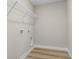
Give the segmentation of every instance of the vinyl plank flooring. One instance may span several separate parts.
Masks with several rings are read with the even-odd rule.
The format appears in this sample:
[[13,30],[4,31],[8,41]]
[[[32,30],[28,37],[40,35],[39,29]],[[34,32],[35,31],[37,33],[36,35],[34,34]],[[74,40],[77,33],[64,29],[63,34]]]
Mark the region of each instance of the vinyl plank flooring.
[[66,51],[61,51],[49,49],[41,48],[34,48],[31,52],[25,59],[71,59]]
[[68,54],[67,53],[63,53],[59,52],[51,51],[39,50],[35,50],[35,49],[31,52],[33,53],[37,53],[49,55],[54,56],[52,55],[56,56],[67,57],[68,57]]

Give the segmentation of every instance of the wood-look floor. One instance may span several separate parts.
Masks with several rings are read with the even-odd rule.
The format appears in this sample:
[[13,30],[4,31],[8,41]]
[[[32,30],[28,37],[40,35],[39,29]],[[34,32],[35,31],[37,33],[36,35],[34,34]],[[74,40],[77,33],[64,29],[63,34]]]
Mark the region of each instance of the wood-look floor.
[[42,48],[34,48],[31,52],[25,59],[71,59],[66,51],[61,51],[48,49]]

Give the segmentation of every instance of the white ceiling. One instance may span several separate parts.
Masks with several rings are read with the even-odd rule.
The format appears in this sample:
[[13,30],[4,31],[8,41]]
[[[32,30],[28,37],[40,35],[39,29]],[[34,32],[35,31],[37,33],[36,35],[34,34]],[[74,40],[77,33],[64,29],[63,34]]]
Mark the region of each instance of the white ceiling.
[[64,1],[62,0],[31,0],[32,4],[35,5],[41,5],[51,3],[60,1]]

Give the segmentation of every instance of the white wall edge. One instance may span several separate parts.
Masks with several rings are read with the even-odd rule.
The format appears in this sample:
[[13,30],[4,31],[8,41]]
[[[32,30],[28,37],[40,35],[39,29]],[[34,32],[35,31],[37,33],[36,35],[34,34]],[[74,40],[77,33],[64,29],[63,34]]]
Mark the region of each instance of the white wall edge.
[[32,51],[34,47],[31,47],[28,51],[23,54],[19,59],[25,59],[25,57],[27,57],[31,51]]
[[46,48],[58,50],[63,51],[67,51],[67,48],[58,47],[48,46],[36,45],[33,46],[35,47],[42,48]]

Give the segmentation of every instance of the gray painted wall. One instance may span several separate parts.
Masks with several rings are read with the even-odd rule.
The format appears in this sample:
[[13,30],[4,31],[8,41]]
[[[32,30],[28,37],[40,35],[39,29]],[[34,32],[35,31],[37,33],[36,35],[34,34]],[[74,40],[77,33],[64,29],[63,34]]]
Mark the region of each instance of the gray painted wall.
[[67,12],[66,7],[66,2],[62,1],[63,2],[58,2],[50,4],[39,6],[38,6],[35,8],[37,16],[38,16],[38,20],[36,20],[35,31],[35,44],[38,45],[42,45],[56,47],[66,47],[67,49],[67,20],[66,15],[67,17],[66,12]]

